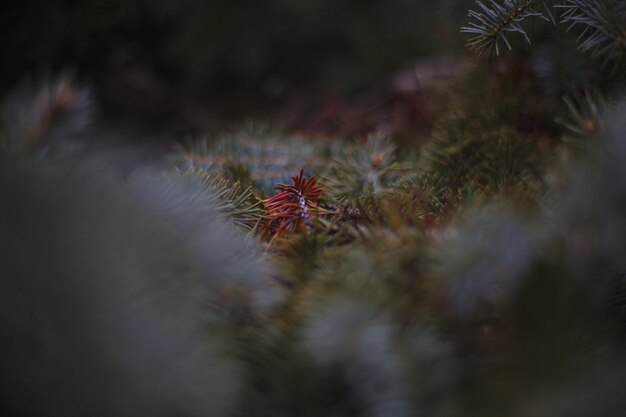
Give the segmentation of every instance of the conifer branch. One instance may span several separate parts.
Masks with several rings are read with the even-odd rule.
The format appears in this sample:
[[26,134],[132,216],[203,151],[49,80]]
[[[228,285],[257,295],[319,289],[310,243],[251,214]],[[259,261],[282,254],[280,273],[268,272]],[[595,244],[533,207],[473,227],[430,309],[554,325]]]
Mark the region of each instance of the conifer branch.
[[555,6],[563,10],[561,22],[569,25],[568,30],[580,25],[581,30],[578,40],[580,49],[585,52],[589,52],[595,58],[603,58],[605,63],[610,60],[623,58],[626,48],[626,2],[619,0],[566,0],[564,4]]
[[556,121],[577,138],[567,138],[566,141],[571,142],[583,139],[583,144],[590,137],[601,133],[605,128],[605,116],[608,111],[616,106],[616,102],[596,90],[586,90],[580,93],[564,96],[563,100],[567,108],[567,116],[556,118]]
[[356,205],[365,198],[379,194],[399,180],[406,168],[396,157],[396,149],[389,137],[381,134],[374,134],[369,137],[364,145],[359,144],[346,148],[339,157],[335,159],[325,180],[328,196],[337,202]]
[[198,178],[209,188],[214,192],[217,199],[216,206],[217,210],[233,222],[233,224],[243,231],[254,231],[263,218],[262,202],[256,197],[251,187],[244,188],[243,190],[239,182],[235,182],[213,175],[208,172],[201,169],[192,169],[182,174],[185,175],[192,175]]
[[[505,0],[501,2],[494,0],[490,0],[487,4],[481,1],[476,1],[480,10],[470,10],[468,15],[471,19],[467,26],[461,28],[461,32],[474,35],[466,43],[470,50],[480,55],[493,54],[500,55],[503,44],[510,50],[511,46],[509,35],[513,33],[519,33],[527,44],[531,43],[528,34],[521,24],[526,19],[530,17],[539,17],[549,20],[543,13],[537,10],[539,2],[535,0]],[[551,16],[544,3],[547,14]]]

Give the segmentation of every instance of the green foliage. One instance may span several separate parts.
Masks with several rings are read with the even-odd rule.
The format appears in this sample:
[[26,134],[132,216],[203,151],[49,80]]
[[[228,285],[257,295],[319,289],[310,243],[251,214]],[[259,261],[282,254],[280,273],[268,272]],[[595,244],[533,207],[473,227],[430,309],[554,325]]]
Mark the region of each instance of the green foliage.
[[369,137],[364,144],[354,144],[343,151],[341,155],[334,160],[324,181],[328,197],[333,201],[343,204],[348,204],[359,207],[363,205],[366,199],[378,196],[385,190],[393,186],[402,176],[406,168],[397,160],[396,149],[389,138],[383,135],[374,135]]
[[[533,198],[541,196],[543,159],[539,144],[544,139],[539,132],[523,133],[520,124],[522,115],[530,120],[540,128],[546,104],[521,85],[511,89],[507,80],[500,79],[476,67],[468,71],[458,85],[468,87],[469,91],[463,90],[452,104],[448,115],[443,119],[421,151],[421,171],[412,182],[413,186],[423,187],[425,192],[431,196],[431,208],[443,208],[450,204],[466,203],[474,198],[490,198],[500,195],[527,195]],[[501,90],[495,93],[489,88]]]
[[249,171],[253,185],[262,193],[269,194],[277,183],[284,183],[289,181],[291,175],[303,168],[308,172],[314,173],[321,170],[335,150],[336,146],[327,141],[311,142],[297,136],[291,136],[263,125],[248,124],[232,132],[213,137],[203,138],[177,147],[169,162],[179,169],[201,168],[213,174],[231,176],[237,171]]
[[206,171],[196,168],[182,173],[183,176],[193,176],[198,178],[214,193],[216,198],[219,202],[217,206],[217,210],[228,218],[232,220],[233,224],[242,230],[254,232],[260,223],[263,217],[262,203],[255,195],[251,187],[243,189],[239,182],[234,182],[228,179],[212,175]]
[[299,291],[303,293],[304,299],[301,303],[301,308],[308,309],[308,301],[321,300],[340,294],[372,304],[389,312],[402,323],[427,321],[432,313],[433,289],[425,278],[427,240],[422,232],[414,227],[392,229],[388,227],[373,226],[361,229],[359,235],[349,245],[330,245],[316,253],[314,269],[310,270],[307,279]]
[[521,189],[531,186],[540,181],[538,153],[531,142],[513,130],[505,128],[501,128],[496,130],[479,133],[462,133],[457,136],[443,136],[434,135],[429,145],[424,152],[424,157],[431,173],[436,177],[442,176],[443,187],[450,189],[451,195],[468,196],[475,194],[482,194],[490,196],[508,192],[517,188]]

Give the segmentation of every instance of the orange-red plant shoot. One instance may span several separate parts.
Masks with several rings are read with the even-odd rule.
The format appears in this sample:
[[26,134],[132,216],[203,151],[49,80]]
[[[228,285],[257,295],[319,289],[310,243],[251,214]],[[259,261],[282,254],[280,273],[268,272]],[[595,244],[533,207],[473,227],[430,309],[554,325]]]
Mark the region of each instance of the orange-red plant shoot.
[[271,234],[279,235],[285,232],[293,232],[303,227],[309,230],[312,228],[319,201],[322,191],[316,182],[316,178],[312,177],[307,180],[304,176],[303,170],[301,170],[299,175],[292,177],[293,185],[279,184],[276,187],[279,193],[265,200],[266,215],[265,230]]

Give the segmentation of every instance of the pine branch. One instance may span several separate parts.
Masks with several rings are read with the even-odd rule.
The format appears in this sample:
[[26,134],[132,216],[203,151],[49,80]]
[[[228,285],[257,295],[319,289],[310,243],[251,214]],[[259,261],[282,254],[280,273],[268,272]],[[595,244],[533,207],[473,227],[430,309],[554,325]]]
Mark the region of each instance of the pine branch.
[[[531,17],[540,17],[550,21],[551,14],[543,2],[535,0],[505,0],[501,2],[494,0],[489,0],[488,5],[478,0],[477,4],[480,10],[473,10],[469,12],[470,21],[467,26],[461,28],[461,32],[475,35],[466,42],[470,50],[480,55],[488,54],[492,55],[495,50],[495,55],[500,55],[503,44],[510,50],[511,46],[509,39],[510,34],[517,33],[521,35],[526,43],[531,44],[530,39],[526,31],[522,26],[523,21]],[[548,17],[536,9],[539,3],[543,4]]]

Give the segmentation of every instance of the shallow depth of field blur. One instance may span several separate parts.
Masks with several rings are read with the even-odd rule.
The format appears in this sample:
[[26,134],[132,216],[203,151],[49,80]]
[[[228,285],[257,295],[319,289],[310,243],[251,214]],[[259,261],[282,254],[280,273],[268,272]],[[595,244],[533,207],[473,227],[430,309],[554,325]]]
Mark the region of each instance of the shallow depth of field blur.
[[11,417],[274,416],[383,417],[626,416],[626,153],[626,3],[622,0],[264,0],[123,0],[34,0],[0,5],[0,357],[0,414]]

